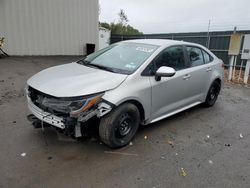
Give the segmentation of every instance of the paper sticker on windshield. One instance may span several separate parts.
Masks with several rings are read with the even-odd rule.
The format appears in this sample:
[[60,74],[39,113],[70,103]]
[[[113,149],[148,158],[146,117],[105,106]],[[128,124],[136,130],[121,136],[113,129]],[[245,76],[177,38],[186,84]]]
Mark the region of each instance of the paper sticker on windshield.
[[136,50],[148,53],[152,53],[154,50],[155,49],[142,47],[137,47]]

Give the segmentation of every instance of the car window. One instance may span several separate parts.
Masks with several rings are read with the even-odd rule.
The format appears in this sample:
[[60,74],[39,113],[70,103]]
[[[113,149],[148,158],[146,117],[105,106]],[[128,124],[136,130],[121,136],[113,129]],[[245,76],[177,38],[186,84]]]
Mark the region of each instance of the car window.
[[141,65],[153,54],[158,47],[158,46],[154,45],[137,43],[130,43],[126,42],[128,43],[121,43],[112,45],[106,48],[89,55],[83,60],[89,64],[86,64],[86,65],[102,67],[112,69],[118,72],[129,74],[133,73]]
[[174,46],[166,49],[159,55],[155,61],[156,70],[162,66],[166,66],[174,68],[177,71],[185,68],[185,61],[183,47],[181,46]]
[[211,63],[209,62],[213,61],[213,59],[208,53],[203,50],[202,50],[204,58],[205,63]]
[[194,67],[196,66],[203,65],[204,63],[203,55],[201,50],[200,48],[192,47],[187,47],[188,56],[190,63],[190,67]]

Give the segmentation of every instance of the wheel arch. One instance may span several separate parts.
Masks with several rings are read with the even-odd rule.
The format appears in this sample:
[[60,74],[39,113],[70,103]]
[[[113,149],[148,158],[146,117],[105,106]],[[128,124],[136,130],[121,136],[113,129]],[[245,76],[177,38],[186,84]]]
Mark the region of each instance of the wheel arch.
[[129,99],[127,100],[126,100],[117,105],[118,106],[119,106],[125,103],[129,103],[133,104],[138,108],[140,115],[141,122],[143,122],[145,119],[145,111],[143,106],[142,103],[135,99]]
[[208,92],[211,85],[215,82],[219,82],[221,88],[222,81],[221,77],[217,76],[219,77],[215,77],[211,82],[207,90],[206,95],[207,93]]
[[217,82],[215,81],[219,82],[220,86],[222,81],[220,77],[218,77],[214,79],[212,83]]
[[214,82],[217,81],[221,84],[220,85],[222,84],[222,78],[219,76],[215,76],[217,77],[212,78],[207,86],[205,92],[204,90],[204,94],[202,100],[204,102],[206,100],[207,94],[209,90],[209,89]]

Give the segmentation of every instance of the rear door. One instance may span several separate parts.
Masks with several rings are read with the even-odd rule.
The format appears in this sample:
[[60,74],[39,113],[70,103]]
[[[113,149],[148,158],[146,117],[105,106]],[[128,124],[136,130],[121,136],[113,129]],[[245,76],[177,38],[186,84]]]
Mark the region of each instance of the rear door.
[[189,67],[187,70],[188,70],[188,74],[190,75],[189,82],[189,87],[187,91],[186,91],[191,103],[198,102],[203,102],[206,91],[210,81],[212,68],[210,63],[206,63],[208,57],[204,55],[208,55],[204,50],[198,47],[194,46],[185,46],[186,50]]

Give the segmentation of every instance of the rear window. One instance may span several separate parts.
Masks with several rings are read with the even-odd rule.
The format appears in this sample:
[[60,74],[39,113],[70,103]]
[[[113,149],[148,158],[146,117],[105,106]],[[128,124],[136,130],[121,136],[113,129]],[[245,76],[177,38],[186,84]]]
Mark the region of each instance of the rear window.
[[194,47],[187,47],[188,56],[190,64],[191,67],[200,66],[198,65],[203,65],[204,63],[204,61],[202,51],[200,48]]
[[205,63],[209,63],[214,60],[213,59],[211,56],[212,55],[210,55],[206,52],[203,50],[202,50],[204,58]]

